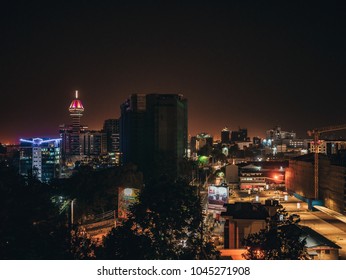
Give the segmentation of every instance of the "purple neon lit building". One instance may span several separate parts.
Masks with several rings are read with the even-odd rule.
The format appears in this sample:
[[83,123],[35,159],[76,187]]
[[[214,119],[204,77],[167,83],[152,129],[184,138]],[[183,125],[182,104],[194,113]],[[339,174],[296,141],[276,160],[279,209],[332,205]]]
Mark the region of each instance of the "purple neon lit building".
[[70,140],[71,154],[74,155],[80,155],[81,153],[80,136],[81,128],[81,124],[80,120],[83,115],[84,109],[82,102],[78,98],[78,91],[76,91],[75,94],[75,98],[71,103],[69,107],[70,116],[72,117],[72,132],[70,136]]
[[51,179],[59,177],[60,173],[60,163],[61,157],[60,146],[61,138],[54,139],[46,138],[31,138],[29,139],[20,139],[20,157],[19,170],[20,174],[26,177],[31,175],[36,176],[39,180],[43,182],[48,183]]

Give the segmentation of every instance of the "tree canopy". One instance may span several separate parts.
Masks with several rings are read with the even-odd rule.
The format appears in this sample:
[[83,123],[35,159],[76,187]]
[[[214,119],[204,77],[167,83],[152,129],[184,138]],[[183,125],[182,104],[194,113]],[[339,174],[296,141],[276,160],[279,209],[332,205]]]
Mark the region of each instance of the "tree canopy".
[[26,179],[17,173],[15,169],[1,163],[0,164],[0,259],[71,259],[69,243],[69,232],[66,226],[66,221],[65,217],[60,216],[57,207],[51,202],[51,188],[47,185],[42,183],[35,178],[30,176]]
[[98,258],[107,259],[206,259],[215,259],[219,257],[219,253],[214,247],[208,234],[203,227],[203,220],[201,204],[196,188],[191,186],[184,180],[171,181],[166,177],[161,177],[158,181],[152,182],[143,189],[139,196],[138,202],[134,203],[130,208],[128,219],[124,221],[122,225],[113,229],[109,235],[105,237],[103,246],[98,253]]
[[279,209],[275,215],[268,220],[268,225],[266,229],[263,229],[256,233],[250,234],[243,240],[243,245],[248,249],[243,255],[244,258],[250,260],[292,260],[307,259],[307,253],[305,247],[306,241],[300,237],[302,232],[299,226],[300,219],[298,215],[289,215],[285,209]]

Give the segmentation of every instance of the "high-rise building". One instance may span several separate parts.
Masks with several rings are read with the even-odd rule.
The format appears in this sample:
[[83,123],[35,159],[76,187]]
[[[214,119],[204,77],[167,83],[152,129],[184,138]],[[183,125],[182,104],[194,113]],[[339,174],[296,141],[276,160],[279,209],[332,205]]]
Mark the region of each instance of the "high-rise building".
[[203,132],[196,135],[197,136],[192,136],[191,139],[191,145],[190,143],[192,153],[197,153],[199,150],[207,145],[210,149],[211,151],[213,144],[213,138],[210,134]]
[[296,134],[295,132],[291,132],[283,131],[282,130],[280,126],[275,126],[274,128],[266,131],[266,138],[269,139],[270,139],[275,142],[276,141],[280,141],[284,139],[296,139]]
[[75,91],[75,99],[71,103],[68,109],[70,113],[72,120],[72,125],[60,125],[59,130],[60,138],[62,139],[61,148],[62,158],[64,162],[73,162],[77,160],[81,160],[83,154],[82,147],[81,134],[86,131],[88,127],[81,124],[80,120],[83,115],[84,107],[80,99],[78,99],[78,91]]
[[82,102],[78,98],[78,91],[76,91],[75,94],[75,98],[71,103],[69,107],[70,117],[71,115],[72,121],[72,132],[70,135],[70,142],[71,152],[69,152],[73,155],[80,155],[81,153],[80,137],[81,129],[81,125],[80,120],[83,115],[84,109]]
[[103,130],[106,134],[107,144],[107,152],[112,153],[116,153],[120,152],[120,120],[118,119],[108,119],[104,121]]
[[120,131],[120,148],[123,158],[124,164],[131,163],[137,165],[140,170],[144,172],[144,176],[148,179],[159,174],[169,173],[174,176],[179,175],[179,162],[186,156],[188,140],[187,127],[187,101],[181,94],[132,94],[121,106]]
[[80,138],[81,154],[85,157],[96,157],[100,155],[106,154],[107,152],[106,134],[105,133],[101,131],[87,130],[80,134]]
[[37,138],[29,139],[20,139],[20,154],[19,173],[24,176],[28,176],[30,174],[36,175],[38,179],[43,182],[48,183],[51,179],[59,177],[60,171],[60,161],[61,157],[60,148],[60,143],[61,139]]
[[62,157],[64,162],[67,163],[72,164],[76,161],[80,161],[82,160],[87,162],[91,159],[107,153],[106,133],[102,131],[88,130],[88,126],[82,125],[80,121],[84,111],[84,107],[81,101],[78,97],[78,90],[75,93],[75,99],[71,103],[69,107],[70,115],[72,119],[72,125],[60,125],[60,136],[62,140]]
[[223,130],[222,128],[221,135],[221,143],[224,144],[229,144],[230,140],[230,132],[226,126]]
[[231,134],[231,141],[234,142],[242,142],[249,141],[249,139],[247,135],[247,129],[245,128],[239,128],[238,131],[232,131]]
[[107,150],[108,156],[110,157],[112,164],[116,165],[120,165],[122,161],[121,159],[120,146],[120,119],[108,119],[104,121],[103,130],[106,136]]

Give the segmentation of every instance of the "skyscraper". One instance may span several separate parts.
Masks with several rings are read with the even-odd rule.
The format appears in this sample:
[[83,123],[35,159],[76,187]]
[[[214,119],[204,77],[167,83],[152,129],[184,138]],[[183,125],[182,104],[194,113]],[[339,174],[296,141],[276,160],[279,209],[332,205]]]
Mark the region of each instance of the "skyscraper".
[[120,142],[120,119],[108,119],[104,121],[103,130],[104,134],[105,132],[107,147],[107,151],[109,158],[110,156],[111,162],[115,165],[120,165],[121,163]]
[[221,135],[221,143],[225,144],[229,144],[230,140],[230,132],[226,126],[223,130],[222,128]]
[[72,117],[72,132],[70,136],[70,145],[71,149],[70,151],[71,155],[79,155],[81,154],[80,135],[81,129],[81,125],[80,120],[83,115],[84,109],[82,102],[78,98],[78,92],[76,89],[75,94],[75,98],[71,103],[69,107],[70,116]]
[[118,119],[108,119],[104,121],[103,130],[106,134],[107,142],[107,152],[112,153],[120,152],[120,120]]
[[174,176],[179,175],[179,162],[186,156],[188,140],[187,127],[187,101],[181,94],[154,94],[132,94],[121,106],[120,131],[120,146],[123,157],[124,164],[131,163],[135,164],[143,172],[146,179],[165,173]]
[[234,142],[238,142],[249,141],[249,139],[247,135],[247,129],[245,128],[241,128],[239,127],[238,131],[232,131],[231,134],[231,141]]
[[[67,166],[71,170],[77,161],[83,164],[87,164],[93,161],[94,159],[107,154],[106,134],[104,131],[92,130],[88,130],[87,126],[81,124],[81,118],[83,115],[84,107],[81,101],[78,97],[78,91],[75,92],[75,99],[71,103],[68,110],[72,119],[72,125],[60,125],[59,133],[62,140],[61,151],[62,149],[62,159],[64,166]],[[69,176],[68,174],[63,176]]]
[[78,90],[75,93],[75,99],[71,103],[68,109],[70,113],[72,120],[72,124],[68,125],[60,125],[59,130],[60,137],[62,140],[61,147],[62,159],[64,163],[72,164],[76,161],[82,159],[83,151],[83,134],[87,129],[88,127],[84,125],[81,125],[81,118],[83,115],[84,107],[81,101],[78,96]]

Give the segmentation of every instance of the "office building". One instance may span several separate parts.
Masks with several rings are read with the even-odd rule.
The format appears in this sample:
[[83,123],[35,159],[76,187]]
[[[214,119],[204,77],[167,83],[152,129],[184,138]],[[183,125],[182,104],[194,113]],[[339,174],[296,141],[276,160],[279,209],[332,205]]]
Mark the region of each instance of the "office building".
[[105,133],[101,131],[88,130],[80,134],[80,138],[81,154],[84,157],[97,157],[100,155],[106,154],[107,152],[106,133]]
[[69,107],[70,117],[71,115],[72,121],[72,130],[70,136],[70,149],[71,147],[70,153],[73,155],[80,155],[81,153],[80,137],[81,129],[81,125],[80,120],[83,115],[84,109],[82,102],[78,98],[78,91],[76,91],[75,94],[75,98],[71,103]]
[[247,129],[245,128],[239,128],[238,131],[231,131],[231,141],[234,142],[244,142],[249,141],[249,139],[247,135]]
[[29,139],[20,139],[20,154],[19,173],[24,176],[32,175],[37,177],[41,181],[47,183],[52,179],[59,177],[60,171],[60,161],[61,157],[60,148],[60,143],[61,139],[37,138]]
[[226,126],[223,130],[222,128],[221,135],[221,143],[224,144],[229,144],[230,140],[230,132]]
[[213,144],[213,138],[210,134],[203,132],[196,135],[197,136],[192,136],[190,141],[191,151],[193,154],[196,153],[202,148],[206,146],[208,146],[210,149],[211,151]]
[[116,153],[120,152],[120,120],[118,119],[108,119],[104,121],[103,130],[106,134],[107,144],[107,152],[112,153]]
[[75,93],[75,99],[71,103],[69,107],[70,115],[72,119],[72,124],[68,125],[60,125],[59,133],[62,140],[61,146],[62,160],[64,165],[70,168],[73,168],[76,162],[81,162],[86,165],[94,159],[106,154],[107,154],[107,134],[105,131],[89,130],[87,126],[81,124],[81,117],[83,116],[84,106],[78,96],[78,90]]
[[60,125],[59,130],[60,138],[62,139],[61,150],[62,154],[62,158],[64,162],[73,162],[77,160],[81,160],[82,156],[81,137],[81,133],[87,130],[87,126],[83,126],[80,121],[84,111],[84,107],[81,101],[78,97],[78,90],[75,93],[75,99],[71,103],[68,109],[70,113],[72,120],[72,125]]
[[122,155],[124,164],[132,163],[138,166],[139,170],[143,172],[146,179],[154,177],[160,174],[169,174],[175,176],[179,175],[179,162],[186,156],[188,140],[187,127],[187,101],[181,94],[132,94],[121,106],[120,131],[120,148]]

